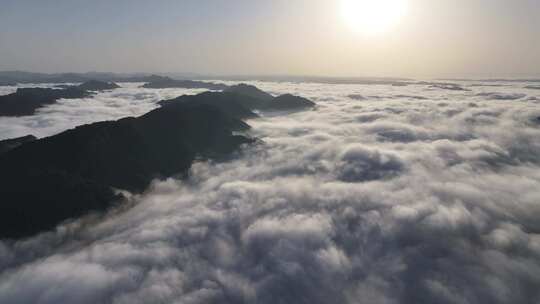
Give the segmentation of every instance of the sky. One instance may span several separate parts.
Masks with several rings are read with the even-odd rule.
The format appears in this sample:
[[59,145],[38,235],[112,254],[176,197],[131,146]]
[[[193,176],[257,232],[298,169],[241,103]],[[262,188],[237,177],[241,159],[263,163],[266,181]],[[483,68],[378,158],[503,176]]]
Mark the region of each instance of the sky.
[[41,72],[74,72],[97,71],[128,72],[185,72],[215,75],[283,75],[425,77],[435,78],[442,77],[540,77],[540,0],[407,0],[407,9],[392,28],[374,35],[353,29],[343,18],[342,0],[206,0],[158,0],[154,1],[132,0],[96,0],[92,1],[74,0],[0,0],[0,70],[23,70]]

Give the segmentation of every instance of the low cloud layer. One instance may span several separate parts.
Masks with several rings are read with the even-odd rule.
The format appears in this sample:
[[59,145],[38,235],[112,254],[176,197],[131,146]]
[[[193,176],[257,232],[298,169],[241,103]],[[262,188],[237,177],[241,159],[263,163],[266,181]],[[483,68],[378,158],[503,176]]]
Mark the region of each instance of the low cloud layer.
[[[534,122],[540,115],[540,104],[534,100],[489,100],[479,94],[488,88],[476,87],[471,91],[434,90],[418,84],[405,87],[271,83],[252,83],[272,93],[292,93],[311,98],[319,104],[316,110],[285,115],[273,115],[250,121],[253,135],[265,141],[242,151],[227,163],[197,163],[186,181],[169,180],[157,182],[144,194],[132,197],[133,207],[121,212],[114,212],[104,219],[88,218],[61,226],[54,232],[16,243],[0,243],[0,303],[418,303],[536,303],[540,301],[540,186],[540,125]],[[504,94],[520,94],[524,84],[504,88]],[[146,90],[135,89],[121,99],[136,100],[135,94],[145,94]],[[361,99],[348,97],[359,93],[363,96],[389,96],[375,99]],[[69,112],[57,110],[58,118]]]
[[[154,90],[137,88],[141,84],[129,83],[123,83],[122,88],[98,93],[92,97],[81,99],[61,99],[57,103],[38,109],[36,115],[19,117],[0,117],[0,140],[33,134],[38,137],[49,136],[80,125],[99,121],[112,120],[130,116],[139,116],[157,107],[157,101],[173,98],[186,94],[193,94],[205,91],[197,89],[172,89]],[[16,91],[16,87],[0,87],[0,95],[6,95]],[[20,87],[51,87],[55,85],[25,85]]]

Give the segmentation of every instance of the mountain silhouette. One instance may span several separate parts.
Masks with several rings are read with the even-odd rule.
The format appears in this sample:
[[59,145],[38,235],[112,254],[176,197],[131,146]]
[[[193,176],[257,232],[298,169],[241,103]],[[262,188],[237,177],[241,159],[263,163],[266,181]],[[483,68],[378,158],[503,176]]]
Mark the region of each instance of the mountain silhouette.
[[273,99],[274,97],[270,94],[261,90],[256,87],[252,85],[242,83],[237,85],[231,86],[225,90],[225,92],[229,92],[247,96],[254,98],[261,101],[269,101]]
[[[122,196],[113,189],[120,189],[138,193],[144,191],[154,178],[185,177],[194,161],[198,159],[221,159],[228,156],[242,145],[252,143],[254,139],[238,134],[251,128],[242,120],[259,117],[253,110],[289,110],[313,107],[314,103],[304,98],[288,94],[275,97],[249,86],[237,86],[230,92],[207,92],[196,95],[186,95],[160,102],[161,107],[137,118],[131,117],[113,121],[99,122],[78,127],[47,138],[39,139],[29,136],[0,142],[0,192],[3,202],[0,206],[0,238],[21,238],[51,229],[65,220],[79,217],[92,212],[103,212],[122,201]],[[19,89],[37,100],[52,99],[69,92],[88,93],[77,86],[61,90],[47,89]]]
[[219,90],[223,90],[227,88],[227,86],[223,84],[219,84],[207,82],[188,80],[177,80],[167,77],[163,77],[155,75],[150,76],[151,81],[141,86],[143,88],[163,89],[164,88],[174,88],[197,89]]
[[87,97],[96,92],[120,88],[116,83],[91,80],[76,86],[70,85],[58,85],[55,89],[47,88],[20,88],[14,93],[0,97],[0,116],[20,116],[33,115],[38,108],[51,104],[54,104],[57,100],[62,98],[67,99],[74,99]]
[[38,108],[51,104],[54,104],[60,98],[69,99],[83,98],[92,94],[88,92],[75,87],[62,89],[40,88],[20,88],[14,93],[8,95],[0,96],[0,116],[18,116],[33,115]]
[[275,97],[261,90],[254,86],[243,84],[232,86],[222,92],[207,92],[192,96],[183,96],[170,100],[160,102],[161,106],[177,103],[201,103],[213,105],[230,114],[238,118],[249,118],[255,115],[252,111],[276,111],[297,110],[315,107],[315,103],[305,98],[288,94]]
[[121,88],[117,84],[113,82],[108,82],[95,80],[92,80],[85,82],[78,86],[77,87],[82,90],[91,91],[103,91],[110,90],[118,88]]
[[63,221],[93,212],[103,212],[122,199],[113,189],[121,189],[137,192],[143,192],[153,179],[175,176],[184,177],[196,159],[205,158],[218,159],[228,155],[243,144],[252,143],[253,139],[232,133],[249,129],[249,125],[211,105],[190,103],[164,106],[137,118],[126,118],[116,121],[99,122],[78,127],[53,136],[25,143],[0,155],[0,196],[2,200],[0,207],[0,238],[21,238],[51,229]]

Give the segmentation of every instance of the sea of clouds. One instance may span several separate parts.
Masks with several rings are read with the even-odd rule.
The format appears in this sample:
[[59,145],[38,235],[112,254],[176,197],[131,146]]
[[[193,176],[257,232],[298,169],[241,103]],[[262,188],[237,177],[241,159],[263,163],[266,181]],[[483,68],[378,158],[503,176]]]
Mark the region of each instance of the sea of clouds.
[[[251,134],[263,142],[240,150],[231,160],[219,163],[196,163],[188,180],[156,181],[146,193],[131,196],[129,209],[113,211],[104,218],[90,217],[61,225],[56,231],[18,242],[0,242],[0,303],[406,303],[540,303],[540,157],[540,91],[521,83],[484,84],[471,82],[459,83],[468,90],[449,90],[423,85],[394,86],[251,82],[271,94],[294,93],[311,99],[319,105],[312,111],[265,114],[263,118],[250,120]],[[126,84],[124,88],[81,100],[67,100],[40,110],[37,116],[21,118],[0,118],[0,138],[33,134],[44,137],[81,123],[141,114],[155,108],[158,100],[196,91],[140,89]]]

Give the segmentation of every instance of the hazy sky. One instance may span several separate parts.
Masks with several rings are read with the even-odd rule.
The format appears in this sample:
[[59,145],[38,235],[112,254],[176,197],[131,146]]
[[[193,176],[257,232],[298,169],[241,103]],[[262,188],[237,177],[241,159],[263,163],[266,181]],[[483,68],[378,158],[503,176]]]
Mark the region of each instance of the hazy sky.
[[540,76],[540,0],[408,0],[408,11],[396,27],[378,35],[369,35],[353,30],[342,18],[340,0],[116,0],[0,0],[0,70],[24,70],[48,72],[84,71],[147,72],[189,72],[219,74],[281,74],[347,76],[463,77],[517,77]]

